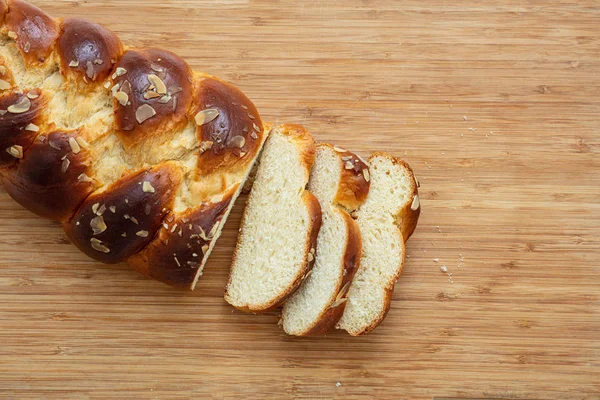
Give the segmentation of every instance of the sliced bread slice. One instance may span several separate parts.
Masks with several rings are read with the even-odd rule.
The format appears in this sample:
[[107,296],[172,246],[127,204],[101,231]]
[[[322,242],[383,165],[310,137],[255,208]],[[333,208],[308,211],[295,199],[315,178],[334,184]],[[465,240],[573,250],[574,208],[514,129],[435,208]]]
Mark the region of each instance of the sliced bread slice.
[[265,145],[243,217],[224,299],[238,309],[251,312],[264,312],[276,307],[295,291],[312,267],[315,253],[316,239],[321,223],[321,211],[319,203],[315,196],[305,189],[314,160],[315,146],[313,138],[301,125],[281,125],[273,128]]
[[347,211],[353,212],[366,198],[369,188],[369,174],[367,165],[354,154],[328,144],[318,144],[315,159],[311,173],[308,188],[317,198],[321,204],[323,216],[322,224],[317,240],[316,261],[309,276],[283,306],[281,323],[286,333],[299,336],[324,334],[334,327],[342,315],[346,305],[346,296],[361,257],[361,239],[358,226]]
[[416,180],[412,171],[408,164],[385,153],[374,153],[369,160],[369,167],[371,184],[369,193],[365,202],[356,214],[363,242],[363,250],[360,267],[349,289],[347,306],[337,326],[354,336],[370,332],[384,319],[389,309],[394,286],[402,271],[405,255],[405,242],[415,229],[420,212],[420,205]]

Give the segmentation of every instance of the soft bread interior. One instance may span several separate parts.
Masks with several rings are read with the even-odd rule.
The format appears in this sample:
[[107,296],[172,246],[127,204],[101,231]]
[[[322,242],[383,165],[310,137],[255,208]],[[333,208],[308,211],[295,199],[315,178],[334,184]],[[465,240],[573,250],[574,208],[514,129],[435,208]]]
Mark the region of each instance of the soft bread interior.
[[316,260],[311,273],[298,290],[288,300],[285,304],[282,312],[283,328],[286,333],[293,335],[302,335],[307,333],[320,319],[334,301],[338,292],[342,280],[344,267],[343,258],[346,247],[348,233],[345,221],[341,211],[335,209],[323,214],[322,224],[317,241],[317,253]]
[[341,210],[337,209],[332,203],[339,186],[342,170],[342,165],[338,155],[331,147],[319,146],[315,155],[315,161],[312,168],[308,186],[309,190],[316,196],[322,207],[323,218],[317,241],[316,259],[311,273],[296,292],[290,297],[283,307],[282,314],[283,328],[286,333],[293,335],[301,335],[307,333],[319,320],[335,300],[343,275],[343,259],[348,237],[347,227]]
[[225,300],[236,307],[260,310],[267,308],[288,290],[298,278],[306,262],[306,253],[307,233],[311,228],[311,218],[303,196],[307,175],[301,150],[292,138],[278,128],[274,128],[267,139],[251,193],[246,207]]
[[404,242],[399,226],[397,225],[398,217],[404,207],[412,201],[412,175],[406,167],[385,156],[376,156],[370,159],[370,174],[371,184],[368,197],[357,213],[357,221],[362,235],[363,249],[361,263],[348,293],[348,303],[338,326],[352,334],[360,334],[378,324],[385,315],[388,305],[388,291],[391,291],[402,270],[405,249]]

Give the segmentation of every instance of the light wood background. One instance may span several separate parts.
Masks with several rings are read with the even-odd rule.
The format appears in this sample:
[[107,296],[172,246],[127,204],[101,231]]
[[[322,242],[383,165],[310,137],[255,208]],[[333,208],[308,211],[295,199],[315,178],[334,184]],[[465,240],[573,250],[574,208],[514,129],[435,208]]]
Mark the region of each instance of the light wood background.
[[[276,324],[277,314],[255,316],[233,311],[222,298],[243,202],[239,202],[194,294],[180,293],[136,274],[123,265],[107,266],[89,260],[70,245],[57,224],[41,220],[14,203],[4,191],[0,191],[0,398],[231,399],[355,399],[501,398],[506,399],[600,399],[600,2],[580,0],[393,1],[385,0],[309,1],[235,0],[164,1],[134,0],[82,1],[35,0],[36,4],[57,16],[83,16],[108,25],[129,45],[166,47],[180,54],[194,67],[234,82],[254,100],[265,120],[305,124],[319,141],[330,141],[365,155],[374,150],[387,150],[410,161],[421,183],[423,215],[408,248],[409,257],[387,320],[369,336],[355,339],[337,331],[324,338],[299,339],[285,336]],[[453,282],[439,268],[446,264]]]

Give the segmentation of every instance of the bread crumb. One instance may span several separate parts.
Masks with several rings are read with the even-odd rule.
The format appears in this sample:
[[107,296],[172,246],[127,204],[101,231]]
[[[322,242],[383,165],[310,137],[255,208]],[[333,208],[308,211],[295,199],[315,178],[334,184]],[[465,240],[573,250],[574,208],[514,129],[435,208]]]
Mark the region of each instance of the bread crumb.
[[439,263],[439,258],[434,258],[433,261],[437,263],[438,261]]
[[468,120],[467,116],[463,116],[464,121],[467,121]]
[[443,264],[440,268],[441,271],[445,273],[449,272],[448,271],[447,267],[444,265]]
[[337,381],[339,382],[336,382],[336,387],[341,387],[342,386],[341,382]]

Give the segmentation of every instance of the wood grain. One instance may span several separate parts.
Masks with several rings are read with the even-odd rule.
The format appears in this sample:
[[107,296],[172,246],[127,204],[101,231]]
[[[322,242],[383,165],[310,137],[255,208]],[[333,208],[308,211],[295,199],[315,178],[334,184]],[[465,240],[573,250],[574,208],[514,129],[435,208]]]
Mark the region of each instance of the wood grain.
[[[168,1],[110,0],[100,2],[39,0],[34,2],[56,16],[83,16],[108,25],[129,45],[166,47],[185,57],[194,68],[218,75],[236,84],[254,100],[265,120],[305,124],[319,141],[330,141],[363,154],[384,149],[409,160],[420,180],[423,212],[419,227],[409,243],[406,269],[396,288],[391,310],[383,325],[364,338],[351,338],[338,331],[325,338],[298,339],[285,336],[276,324],[276,315],[253,316],[233,311],[222,298],[243,202],[239,202],[194,294],[181,293],[139,276],[124,265],[106,266],[89,260],[71,246],[58,225],[34,217],[0,191],[0,399],[114,399],[267,398],[329,399],[333,398],[424,399],[441,398],[600,399],[600,52],[600,3],[586,0],[392,1],[387,0],[305,1],[279,0]],[[446,264],[454,283],[439,270]]]

